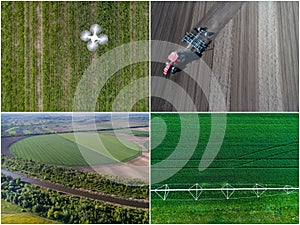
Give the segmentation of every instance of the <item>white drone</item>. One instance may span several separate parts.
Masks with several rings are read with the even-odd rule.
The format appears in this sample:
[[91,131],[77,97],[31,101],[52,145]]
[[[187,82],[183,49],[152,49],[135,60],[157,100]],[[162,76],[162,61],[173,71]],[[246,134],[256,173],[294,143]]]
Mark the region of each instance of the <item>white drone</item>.
[[[97,24],[93,24],[90,28],[90,31],[86,30],[81,33],[80,36],[81,40],[86,41],[84,42],[89,41],[87,44],[87,47],[89,51],[95,51],[98,47],[99,44],[103,45],[107,43],[108,39],[108,36],[105,34],[100,34],[101,31],[101,27]],[[99,33],[100,35],[98,36]]]

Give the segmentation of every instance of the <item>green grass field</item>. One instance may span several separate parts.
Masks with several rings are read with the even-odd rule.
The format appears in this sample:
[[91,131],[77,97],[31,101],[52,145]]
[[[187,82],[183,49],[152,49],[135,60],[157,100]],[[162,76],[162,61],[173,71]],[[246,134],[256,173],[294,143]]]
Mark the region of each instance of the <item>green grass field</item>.
[[92,140],[87,133],[81,133],[77,134],[80,139],[81,148],[79,149],[75,141],[74,135],[71,133],[66,133],[58,135],[54,134],[48,135],[39,135],[20,140],[11,146],[10,150],[12,154],[18,157],[51,164],[71,166],[103,165],[114,163],[118,161],[124,162],[136,157],[141,154],[140,148],[136,145],[126,140],[123,140],[127,146],[123,145],[116,137],[111,136],[99,135],[100,138],[105,148],[103,148]]
[[21,208],[18,206],[9,202],[7,202],[3,200],[1,200],[1,223],[4,224],[47,224],[58,223],[54,221],[42,218],[32,213],[24,212],[22,212]]
[[27,134],[31,134],[33,133],[29,130],[22,130],[22,131],[25,135]]
[[[105,53],[121,45],[136,41],[149,40],[149,2],[98,2],[1,2],[1,9],[1,50],[2,54],[1,61],[1,106],[2,112],[45,111],[73,111],[73,101],[77,86],[87,68]],[[131,82],[148,76],[148,62],[139,62],[121,69],[112,75],[103,88],[96,103],[95,111],[112,111],[112,103],[120,91]],[[93,23],[98,23],[102,29],[102,33],[107,34],[109,40],[106,45],[100,46],[96,52],[89,52],[84,42],[80,38],[80,32],[88,30]],[[137,111],[148,111],[148,98],[137,103],[132,110]],[[148,97],[148,83],[145,83],[143,89]]]
[[170,195],[166,201],[159,200],[156,195],[152,195],[151,202],[151,223],[155,224],[160,223],[165,223],[180,224],[184,223],[203,224],[218,224],[222,223],[229,224],[249,224],[263,223],[268,224],[272,223],[279,224],[290,224],[288,223],[298,224],[299,219],[298,210],[298,202],[299,196],[297,193],[288,195],[284,194],[276,196],[244,199],[202,200],[195,201],[190,199],[190,195],[185,199],[179,196]]
[[[157,188],[164,184],[168,184],[170,188],[189,188],[197,182],[203,187],[222,187],[226,182],[235,187],[253,187],[256,183],[270,187],[283,187],[287,184],[298,188],[299,180],[299,169],[298,114],[228,114],[224,140],[217,156],[207,169],[199,171],[199,164],[210,137],[211,125],[211,114],[199,114],[200,132],[198,144],[191,158],[187,158],[185,153],[191,144],[189,138],[182,140],[185,148],[171,159],[172,164],[174,168],[184,161],[188,162],[180,170],[168,179],[152,185],[151,189]],[[285,194],[284,191],[268,191],[260,198],[256,198],[254,191],[234,192],[230,200],[225,199],[221,191],[217,192],[203,192],[199,200],[195,201],[188,192],[169,193],[167,200],[163,201],[156,193],[152,193],[151,206],[151,217],[152,223],[298,223],[298,193]],[[161,138],[163,129],[161,120],[152,120],[160,118],[164,120],[167,128],[167,134],[160,144],[151,153],[151,165],[161,162],[171,155],[180,140],[180,120],[178,114],[152,114],[151,142],[157,143]],[[183,118],[191,128],[194,122],[188,114],[183,114]],[[160,173],[151,173],[153,178],[154,174],[163,174],[173,168],[156,168]],[[190,129],[189,137],[197,132]]]

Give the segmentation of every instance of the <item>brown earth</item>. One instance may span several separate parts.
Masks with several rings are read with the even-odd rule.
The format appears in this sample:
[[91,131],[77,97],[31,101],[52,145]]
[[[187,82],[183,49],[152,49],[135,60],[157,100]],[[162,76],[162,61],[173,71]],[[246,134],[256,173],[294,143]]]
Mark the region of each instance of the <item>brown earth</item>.
[[[184,111],[299,111],[299,105],[299,59],[298,55],[299,21],[298,2],[151,2],[151,24],[152,40],[162,40],[182,45],[180,41],[184,34],[194,27],[207,26],[209,30],[215,32],[211,46],[212,50],[205,51],[201,59],[202,65],[195,61],[187,65],[186,72],[194,73],[198,76],[189,77],[185,72],[177,73],[169,78],[184,89],[196,105],[196,109],[186,102],[186,97],[177,97],[183,106]],[[176,111],[170,102],[158,97],[151,97],[151,111]],[[167,84],[164,88],[160,87],[161,80],[152,79],[151,87],[152,96],[163,96],[172,93]],[[164,64],[153,62],[151,66],[152,76],[163,77],[162,73]],[[165,60],[170,52],[166,53],[161,51]],[[225,107],[220,107],[223,98]],[[200,88],[196,82],[202,84]]]
[[1,154],[3,154],[7,156],[13,156],[9,150],[10,146],[16,142],[22,139],[30,137],[28,136],[18,136],[16,137],[1,137]]
[[123,162],[106,165],[94,166],[90,167],[84,166],[85,167],[80,166],[76,166],[72,168],[89,171],[94,171],[103,174],[115,175],[118,176],[134,178],[140,179],[144,181],[149,182],[149,151],[145,148],[144,143],[150,138],[146,137],[138,137],[126,134],[118,134],[119,137],[130,141],[136,144],[142,148],[142,154],[139,156],[127,162],[123,163]]

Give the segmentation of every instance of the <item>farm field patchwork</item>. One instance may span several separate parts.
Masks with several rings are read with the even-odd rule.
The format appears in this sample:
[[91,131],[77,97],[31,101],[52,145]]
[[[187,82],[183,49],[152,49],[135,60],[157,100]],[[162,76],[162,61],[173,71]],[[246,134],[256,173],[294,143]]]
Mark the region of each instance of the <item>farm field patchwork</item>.
[[[1,110],[7,112],[40,111],[73,111],[73,101],[77,87],[86,69],[105,53],[121,45],[149,39],[149,2],[1,2],[1,8],[2,54],[1,65]],[[120,91],[126,86],[137,79],[147,77],[148,73],[148,62],[139,62],[121,69],[109,78],[102,89],[96,103],[95,111],[112,111],[112,103]],[[109,40],[106,45],[100,46],[96,52],[88,52],[86,44],[80,38],[80,32],[89,29],[91,25],[96,23],[100,25],[103,33],[107,34]],[[133,111],[148,111],[148,99],[143,99],[133,106]],[[144,95],[148,96],[148,83],[144,82],[143,87]]]
[[[196,134],[190,114],[152,114],[151,141],[155,143],[162,139],[162,131],[167,130],[166,135],[158,146],[151,151],[152,179],[158,174],[162,175],[181,165],[185,165],[168,179],[152,184],[151,190],[159,188],[166,184],[172,189],[188,189],[197,183],[203,188],[221,188],[227,183],[235,188],[244,187],[251,188],[257,184],[261,187],[278,187],[282,188],[286,185],[293,187],[299,187],[299,169],[298,114],[229,114],[225,116],[227,120],[225,134],[221,147],[216,157],[208,168],[199,168],[200,161],[209,141],[211,129],[220,134],[225,130],[221,127],[216,129],[211,126],[212,118],[211,114],[198,114],[200,130],[198,143],[191,158],[186,156],[187,149],[180,149],[176,155],[172,154],[180,139],[186,148],[192,146],[190,137]],[[189,192],[170,192],[164,202],[154,191],[151,196],[151,217],[152,223],[299,223],[298,190],[287,195],[283,190],[272,191],[267,189],[258,199],[252,190],[246,191],[235,191],[228,200],[224,198],[224,194],[220,191],[203,191],[196,202]],[[190,127],[188,138],[182,141],[180,132],[183,119],[186,127]],[[168,168],[154,165],[166,161],[173,165]],[[225,115],[215,113],[215,117]]]
[[[106,149],[94,144],[89,137],[89,133],[81,133],[77,134],[81,140],[85,139],[80,151],[75,141],[74,136],[71,132],[66,134],[61,134],[39,135],[23,139],[13,144],[10,148],[11,153],[16,156],[22,158],[52,164],[71,166],[104,165],[114,163],[118,161],[127,161],[141,154],[140,148],[136,145],[128,141],[122,140],[131,147],[128,147],[120,143],[116,137],[111,136],[99,135]],[[87,157],[88,163],[86,160]]]
[[[1,136],[4,137],[21,136],[25,135],[48,134],[73,132],[72,114],[70,113],[59,114],[55,113],[51,114],[14,114],[3,113],[1,116],[2,121],[1,124]],[[136,136],[140,136],[149,137],[148,128],[148,115],[147,117],[136,114],[131,115],[128,119],[129,123],[127,123],[127,116],[125,115],[117,118],[114,115],[114,126],[112,126],[112,117],[110,113],[94,113],[96,126],[97,131],[107,134],[120,133],[126,134],[131,133]],[[89,132],[91,129],[91,123],[93,123],[90,118],[83,116],[82,120],[78,123],[80,123],[80,131],[85,132]]]

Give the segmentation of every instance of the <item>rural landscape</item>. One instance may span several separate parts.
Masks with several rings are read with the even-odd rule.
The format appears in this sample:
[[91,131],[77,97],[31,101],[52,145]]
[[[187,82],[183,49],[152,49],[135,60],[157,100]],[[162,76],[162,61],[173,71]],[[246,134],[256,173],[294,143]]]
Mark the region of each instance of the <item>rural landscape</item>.
[[[148,223],[149,179],[149,115],[145,113],[120,114],[102,113],[93,114],[94,120],[90,122],[90,114],[82,114],[79,124],[82,130],[73,132],[72,113],[2,113],[1,138],[1,201],[2,213],[1,217],[3,223],[135,223]],[[99,145],[91,137],[93,133],[103,143]],[[96,130],[88,130],[91,122],[95,122]]]
[[[149,39],[149,2],[75,2],[1,2],[1,37],[2,41],[1,54],[1,110],[7,112],[36,112],[40,111],[65,112],[73,111],[73,101],[76,89],[85,71],[102,55],[118,46],[138,41]],[[140,78],[148,77],[148,62],[139,62],[120,69],[108,79],[98,96],[97,102],[94,111],[112,111],[112,103],[120,91],[128,84]],[[103,33],[108,36],[108,41],[105,45],[101,46],[94,52],[89,52],[86,43],[80,39],[80,32],[90,29],[91,24],[100,24]],[[135,104],[131,111],[148,111],[148,99],[145,98]],[[148,96],[148,82],[145,81],[143,90]]]
[[[151,3],[151,40],[158,40],[176,44],[181,47],[170,47],[151,44],[151,52],[152,56],[151,69],[151,110],[156,112],[167,111],[211,111],[215,112],[224,111],[260,111],[281,112],[285,111],[294,112],[299,112],[299,2],[291,1],[257,1],[237,2],[200,1],[174,2],[159,1]],[[199,59],[187,64],[183,71],[173,74],[167,79],[157,79],[163,77],[164,63],[168,60],[168,56],[171,52],[186,48],[187,43],[181,41],[187,32],[200,27],[207,27],[207,31],[215,33],[211,36],[212,41]],[[197,108],[196,109],[187,101],[190,97]],[[179,86],[175,90],[172,86],[170,80]],[[169,99],[159,96],[169,96],[174,101],[170,103]],[[184,90],[185,95],[178,91],[179,87]],[[175,101],[180,106],[180,110],[174,106]],[[220,105],[224,100],[224,107],[220,109]],[[160,60],[153,62],[153,57]]]
[[[258,114],[254,113],[232,114],[181,114],[173,113],[166,114],[152,113],[151,118],[151,142],[153,146],[151,153],[151,180],[156,180],[171,171],[178,171],[167,179],[151,183],[151,223],[193,223],[197,224],[210,223],[214,224],[221,223],[239,224],[252,223],[290,223],[299,224],[299,134],[298,129],[299,123],[298,114],[270,114],[266,113]],[[209,145],[216,149],[216,136],[223,133],[225,134],[218,153],[208,168],[202,167],[211,158],[214,153],[205,153]],[[219,120],[225,116],[227,121],[225,130],[222,126],[216,128],[212,126],[212,120]],[[193,135],[197,135],[200,129],[199,138],[191,157],[187,156],[193,145],[192,141]],[[181,133],[183,121],[185,126],[189,128],[188,136]],[[195,115],[199,118],[199,130],[196,130],[195,121]],[[162,131],[166,131],[165,137]],[[214,142],[209,144],[210,140]]]

